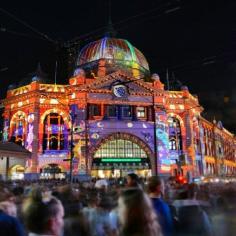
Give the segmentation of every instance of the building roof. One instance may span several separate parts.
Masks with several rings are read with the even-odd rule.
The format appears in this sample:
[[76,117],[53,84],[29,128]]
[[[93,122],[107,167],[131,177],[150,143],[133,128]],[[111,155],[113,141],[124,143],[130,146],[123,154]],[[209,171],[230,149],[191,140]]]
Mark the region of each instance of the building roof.
[[127,40],[107,37],[105,37],[101,39],[90,43],[83,48],[82,49],[79,54],[77,62],[77,66],[78,66],[95,61],[96,61],[100,59],[104,59],[113,60],[117,62],[122,63],[127,66],[143,69],[149,71],[149,68],[148,63],[146,59],[142,53],[130,43]]
[[0,142],[0,157],[15,157],[26,158],[30,158],[31,156],[31,152],[24,148],[19,145],[12,142]]

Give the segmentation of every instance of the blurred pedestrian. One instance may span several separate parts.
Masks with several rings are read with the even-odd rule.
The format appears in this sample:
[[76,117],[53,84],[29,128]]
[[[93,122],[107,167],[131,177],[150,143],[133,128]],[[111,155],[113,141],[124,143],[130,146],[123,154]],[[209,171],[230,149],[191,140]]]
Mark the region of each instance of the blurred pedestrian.
[[158,236],[162,235],[160,226],[158,222],[157,216],[153,208],[150,200],[147,194],[143,192],[140,188],[129,188],[122,191],[119,198],[118,203],[118,213],[120,224],[120,236]]
[[148,188],[149,196],[152,202],[160,223],[161,228],[164,235],[165,236],[167,236],[172,235],[173,231],[173,224],[171,212],[169,207],[166,202],[161,198],[164,194],[164,184],[159,177],[155,176],[153,176],[148,179]]
[[57,236],[61,236],[63,231],[64,221],[63,219],[64,215],[64,209],[60,201],[56,198],[52,196],[47,196],[47,198],[43,198],[42,190],[39,188],[32,190],[30,195],[23,204],[22,210],[25,223],[26,227],[29,232],[29,236],[44,235]]
[[70,217],[65,219],[64,234],[62,235],[67,236],[92,236],[89,223],[87,218],[82,214],[80,214],[77,216]]
[[137,174],[133,173],[129,173],[126,178],[127,182],[126,187],[135,187],[142,188],[140,181],[140,180]]
[[17,216],[17,212],[15,203],[12,200],[12,196],[8,190],[0,188],[0,235],[3,236],[24,236],[24,230],[22,225],[18,219],[16,218]]

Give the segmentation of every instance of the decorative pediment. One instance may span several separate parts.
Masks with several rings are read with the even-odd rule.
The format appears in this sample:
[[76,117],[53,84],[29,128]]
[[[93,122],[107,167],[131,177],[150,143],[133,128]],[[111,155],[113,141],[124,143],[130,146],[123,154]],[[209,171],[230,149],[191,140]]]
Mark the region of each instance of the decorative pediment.
[[138,79],[134,78],[131,74],[125,71],[120,70],[115,72],[104,77],[94,79],[91,83],[83,85],[78,88],[80,90],[85,90],[93,92],[97,91],[98,92],[104,92],[106,93],[112,91],[112,88],[114,85],[121,84],[127,87],[129,94],[133,94],[142,95],[146,94],[149,95],[153,94],[153,92],[157,92],[157,89],[154,88],[151,83],[144,82],[142,79]]

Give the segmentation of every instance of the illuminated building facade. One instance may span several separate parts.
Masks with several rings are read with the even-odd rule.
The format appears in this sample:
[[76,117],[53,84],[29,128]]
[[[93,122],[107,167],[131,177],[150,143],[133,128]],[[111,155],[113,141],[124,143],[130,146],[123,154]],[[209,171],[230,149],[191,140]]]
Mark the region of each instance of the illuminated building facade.
[[84,47],[79,54],[74,74],[67,85],[47,84],[42,82],[40,76],[34,76],[30,84],[16,88],[9,88],[6,99],[2,101],[5,108],[4,115],[4,141],[9,140],[13,136],[32,153],[32,158],[28,160],[25,169],[25,173],[41,173],[41,177],[48,177],[54,169],[54,174],[59,175],[70,170],[70,162],[66,161],[71,157],[71,139],[73,144],[73,154],[72,169],[74,175],[88,174],[94,176],[118,177],[134,171],[143,176],[158,174],[169,176],[174,175],[182,175],[188,178],[203,176],[236,176],[236,140],[234,135],[225,129],[220,122],[211,123],[200,116],[203,109],[199,104],[198,98],[192,95],[186,86],[182,87],[181,91],[166,91],[157,74],[150,75],[148,64],[143,54],[126,40],[105,37],[100,40],[91,43]]

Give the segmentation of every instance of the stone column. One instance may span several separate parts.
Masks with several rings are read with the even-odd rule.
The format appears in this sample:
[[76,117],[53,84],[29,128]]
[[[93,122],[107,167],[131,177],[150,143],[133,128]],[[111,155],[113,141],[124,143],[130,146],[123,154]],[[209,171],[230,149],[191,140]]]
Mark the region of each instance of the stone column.
[[30,172],[33,173],[38,173],[38,160],[39,142],[39,137],[40,129],[39,131],[40,115],[39,108],[40,107],[36,106],[33,113],[34,113],[33,130],[33,135],[32,150],[31,163]]

